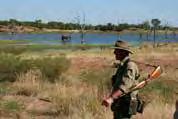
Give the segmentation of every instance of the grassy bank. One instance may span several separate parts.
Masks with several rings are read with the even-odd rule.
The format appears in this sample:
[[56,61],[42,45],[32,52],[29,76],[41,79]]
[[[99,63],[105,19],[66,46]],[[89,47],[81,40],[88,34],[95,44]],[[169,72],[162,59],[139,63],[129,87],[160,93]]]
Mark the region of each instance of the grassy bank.
[[49,50],[64,50],[69,51],[67,50],[71,51],[84,50],[95,49],[99,49],[103,50],[108,48],[112,46],[111,45],[103,44],[83,44],[85,45],[77,44],[64,44],[66,45],[60,44],[53,45],[39,44],[31,44],[27,41],[23,40],[0,40],[0,52],[2,53],[6,53],[17,54],[15,55],[21,54],[27,52],[33,52],[37,51],[37,52]]

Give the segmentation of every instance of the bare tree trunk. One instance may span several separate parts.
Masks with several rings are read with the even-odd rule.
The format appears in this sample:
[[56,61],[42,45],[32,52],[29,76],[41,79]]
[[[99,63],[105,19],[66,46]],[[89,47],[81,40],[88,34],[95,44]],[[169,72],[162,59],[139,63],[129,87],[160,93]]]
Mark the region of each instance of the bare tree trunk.
[[85,41],[84,37],[85,33],[84,34],[85,30],[84,32],[85,28],[85,13],[83,13],[83,18],[82,22],[84,23],[81,23],[81,16],[77,16],[76,19],[79,26],[79,30],[81,41],[80,43],[83,44],[85,43]]
[[154,49],[156,46],[156,28],[154,26]]
[[149,31],[147,29],[146,34],[146,39],[148,42],[149,38],[148,40],[149,34],[148,33]]
[[168,32],[166,28],[165,35],[165,39],[168,39],[168,35],[167,32]]
[[81,31],[81,44],[84,44],[85,42],[84,37],[84,33],[85,32]]

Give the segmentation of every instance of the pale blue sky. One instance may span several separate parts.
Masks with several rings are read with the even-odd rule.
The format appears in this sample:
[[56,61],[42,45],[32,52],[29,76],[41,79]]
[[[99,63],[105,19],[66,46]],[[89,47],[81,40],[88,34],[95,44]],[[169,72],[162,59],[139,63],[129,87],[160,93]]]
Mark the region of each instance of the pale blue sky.
[[141,23],[142,21],[149,20],[153,18],[157,18],[161,19],[164,25],[167,21],[169,25],[174,25],[178,26],[178,14],[177,12],[178,0],[1,0],[0,7],[0,20],[7,20],[11,18],[21,20],[33,21],[37,19],[41,19],[44,21],[55,21],[72,22],[76,22],[76,17],[79,16],[82,18],[84,13],[86,18],[86,23],[91,24],[104,24],[109,22],[114,23],[120,23],[124,22],[133,23]]

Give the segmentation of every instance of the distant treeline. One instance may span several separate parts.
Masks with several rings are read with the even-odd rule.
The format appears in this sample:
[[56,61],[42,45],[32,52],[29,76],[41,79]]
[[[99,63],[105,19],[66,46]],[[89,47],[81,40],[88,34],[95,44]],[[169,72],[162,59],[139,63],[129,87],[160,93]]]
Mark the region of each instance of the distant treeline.
[[[102,25],[104,24],[94,25],[88,24],[70,23],[66,23],[58,21],[52,21],[45,23],[41,21],[43,20],[27,21],[19,21],[15,19],[11,19],[7,20],[3,20],[5,21],[0,20],[0,25],[7,26],[27,26],[36,27],[40,29],[44,28],[51,29],[71,30],[81,30],[79,29],[88,30],[92,30],[109,31],[120,31],[128,29],[132,30],[143,29],[148,30],[152,29],[153,24],[151,22],[153,19],[149,21],[144,21],[143,23],[139,24],[131,24],[125,23],[115,24],[109,23]],[[157,29],[162,30],[168,29],[177,30],[178,28],[176,27],[171,27],[167,25],[159,25],[157,28]],[[159,20],[161,24],[161,21],[158,19],[155,20]]]

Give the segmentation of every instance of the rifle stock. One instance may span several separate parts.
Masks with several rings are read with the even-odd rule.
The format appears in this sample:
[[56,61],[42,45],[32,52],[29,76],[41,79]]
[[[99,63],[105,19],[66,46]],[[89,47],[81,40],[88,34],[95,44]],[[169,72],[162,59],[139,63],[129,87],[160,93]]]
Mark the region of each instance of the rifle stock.
[[138,84],[133,88],[132,88],[130,92],[141,89],[142,88],[148,84],[148,82],[149,82],[154,79],[158,78],[162,73],[161,67],[159,66],[157,66],[154,71],[150,74],[148,76],[146,79]]
[[157,66],[154,71],[150,74],[148,76],[145,80],[136,85],[135,87],[131,88],[129,92],[125,93],[120,96],[121,97],[127,94],[137,90],[141,89],[147,85],[148,83],[149,82],[154,79],[159,77],[161,75],[162,71],[161,67],[159,66]]

